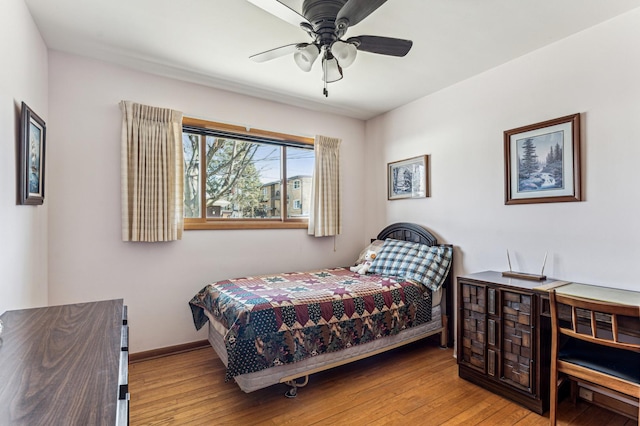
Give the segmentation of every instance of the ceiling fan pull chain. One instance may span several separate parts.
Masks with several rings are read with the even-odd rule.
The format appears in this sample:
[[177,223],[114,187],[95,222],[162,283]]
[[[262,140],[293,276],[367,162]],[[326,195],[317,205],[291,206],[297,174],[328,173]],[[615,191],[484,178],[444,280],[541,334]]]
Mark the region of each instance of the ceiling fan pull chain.
[[324,52],[322,61],[323,81],[324,84],[323,93],[325,97],[328,97],[328,89],[327,91],[328,80],[327,75],[328,77],[328,68],[327,64],[328,56],[328,51],[326,47],[324,47]]
[[325,97],[328,97],[327,82],[327,67],[324,67],[323,65],[324,79],[324,84],[323,93]]

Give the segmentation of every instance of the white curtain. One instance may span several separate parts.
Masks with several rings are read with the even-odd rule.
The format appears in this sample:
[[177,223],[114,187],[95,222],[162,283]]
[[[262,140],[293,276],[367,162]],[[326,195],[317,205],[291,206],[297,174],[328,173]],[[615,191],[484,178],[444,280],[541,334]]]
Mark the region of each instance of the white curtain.
[[341,139],[318,135],[315,139],[314,145],[315,159],[315,164],[312,183],[311,206],[308,228],[308,234],[318,237],[341,235],[342,226],[340,159],[340,149]]
[[183,212],[183,159],[182,136],[182,112],[137,104],[130,101],[121,101],[120,106],[122,113],[121,160],[122,233],[122,241],[142,241],[151,242],[181,240],[184,225]]

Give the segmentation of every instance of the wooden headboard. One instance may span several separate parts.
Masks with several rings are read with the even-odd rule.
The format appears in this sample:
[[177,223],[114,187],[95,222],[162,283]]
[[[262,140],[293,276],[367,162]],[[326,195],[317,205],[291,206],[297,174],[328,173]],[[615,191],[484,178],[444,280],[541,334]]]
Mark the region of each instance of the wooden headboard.
[[377,239],[382,240],[389,238],[406,241],[418,242],[430,246],[437,245],[437,240],[428,230],[421,226],[416,224],[404,222],[400,222],[389,225],[378,234]]

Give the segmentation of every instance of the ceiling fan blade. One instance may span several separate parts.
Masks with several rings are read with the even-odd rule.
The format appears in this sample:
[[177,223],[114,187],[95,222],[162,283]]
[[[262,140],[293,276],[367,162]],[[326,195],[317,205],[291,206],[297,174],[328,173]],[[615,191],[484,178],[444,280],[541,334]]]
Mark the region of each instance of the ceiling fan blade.
[[413,42],[409,40],[377,36],[369,36],[365,35],[363,36],[352,37],[346,40],[347,43],[354,43],[359,51],[363,51],[380,54],[401,57],[406,55],[412,47]]
[[302,22],[308,23],[308,20],[297,12],[286,5],[276,0],[247,0],[251,3],[262,9],[283,20],[290,23],[298,28]]
[[250,56],[250,60],[251,59],[256,62],[263,62],[278,58],[288,54],[292,54],[296,52],[298,43],[287,45],[272,49]]
[[341,8],[336,18],[336,22],[344,19],[348,20],[348,26],[354,26],[360,22],[388,0],[348,0],[346,4]]

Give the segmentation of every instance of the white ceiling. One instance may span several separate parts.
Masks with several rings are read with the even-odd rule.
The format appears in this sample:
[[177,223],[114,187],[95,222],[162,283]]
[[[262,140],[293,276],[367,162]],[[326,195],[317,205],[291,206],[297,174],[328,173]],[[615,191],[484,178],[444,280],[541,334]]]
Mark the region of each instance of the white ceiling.
[[[414,40],[413,47],[407,56],[402,58],[359,52],[354,65],[344,70],[344,80],[329,84],[329,98],[322,96],[321,66],[318,60],[309,74],[302,72],[289,55],[262,64],[249,60],[250,55],[287,44],[310,41],[309,37],[299,28],[277,18],[245,0],[25,0],[46,43],[49,48],[115,63],[153,73],[290,104],[362,119],[367,119],[434,92],[640,6],[640,0],[389,0],[359,24],[349,29],[346,36],[376,35]],[[282,0],[293,5],[301,0]]]

